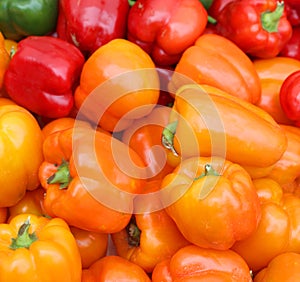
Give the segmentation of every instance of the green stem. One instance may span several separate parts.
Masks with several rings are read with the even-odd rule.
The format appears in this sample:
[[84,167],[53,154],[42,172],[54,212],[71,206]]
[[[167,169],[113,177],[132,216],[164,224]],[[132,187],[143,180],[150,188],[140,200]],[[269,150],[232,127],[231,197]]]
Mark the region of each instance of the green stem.
[[18,231],[18,233],[17,238],[12,238],[12,241],[10,247],[11,249],[15,250],[19,248],[26,248],[28,249],[31,245],[34,242],[38,239],[35,233],[29,234],[30,222],[30,218],[28,218],[21,226]]
[[203,178],[205,176],[210,176],[208,175],[215,176],[220,176],[220,174],[215,170],[213,168],[210,164],[206,164],[204,167],[204,172],[200,175],[193,180],[195,180]]
[[130,246],[133,246],[138,247],[140,244],[140,237],[141,231],[138,227],[136,223],[135,217],[133,216],[130,221],[126,228],[126,229],[128,236],[128,242]]
[[135,4],[136,0],[128,0],[129,6],[131,7]]
[[65,161],[63,161],[61,165],[58,168],[56,172],[47,179],[47,183],[50,184],[60,184],[60,188],[63,189],[67,187],[72,179],[70,175],[69,167],[69,163]]
[[211,16],[209,14],[208,16],[208,22],[212,24],[216,24],[217,22],[217,20]]
[[178,154],[175,149],[173,144],[174,138],[176,132],[177,124],[178,126],[178,122],[177,120],[175,121],[170,123],[163,129],[162,136],[162,145],[167,149],[171,150],[174,155],[177,156],[178,156]]
[[275,10],[271,12],[272,11],[268,11],[261,14],[261,21],[263,29],[267,31],[268,32],[277,32],[280,19],[282,17],[284,10],[284,1],[277,1],[277,5]]

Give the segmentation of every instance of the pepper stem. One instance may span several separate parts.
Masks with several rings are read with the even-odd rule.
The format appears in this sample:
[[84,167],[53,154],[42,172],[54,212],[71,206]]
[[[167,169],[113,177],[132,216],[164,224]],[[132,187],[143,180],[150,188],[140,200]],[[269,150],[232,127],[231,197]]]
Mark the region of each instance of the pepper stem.
[[60,188],[63,189],[67,187],[72,179],[70,175],[69,167],[69,163],[68,162],[63,160],[63,161],[59,167],[58,168],[56,172],[47,179],[47,183],[50,184],[60,184]]
[[197,177],[194,180],[200,179],[204,177],[205,176],[210,176],[208,175],[215,176],[220,176],[220,174],[214,169],[213,168],[210,164],[206,164],[204,167],[204,171]]
[[128,242],[130,246],[133,246],[138,247],[140,244],[140,237],[141,231],[138,227],[136,223],[135,217],[133,216],[130,221],[126,228],[126,229],[128,236]]
[[34,242],[38,239],[35,233],[36,232],[29,234],[30,222],[30,218],[28,218],[21,226],[18,231],[18,233],[17,238],[12,238],[11,244],[10,247],[11,249],[15,250],[19,248],[26,248],[28,249],[31,245]]
[[163,129],[162,136],[162,145],[167,149],[171,150],[174,155],[177,156],[178,156],[178,154],[175,149],[174,146],[173,142],[174,140],[174,135],[175,135],[178,122],[179,121],[175,121],[170,123]]
[[272,11],[268,11],[261,14],[261,21],[263,29],[267,31],[268,32],[277,32],[280,19],[282,17],[284,10],[284,1],[277,1],[277,5],[275,10],[271,12]]

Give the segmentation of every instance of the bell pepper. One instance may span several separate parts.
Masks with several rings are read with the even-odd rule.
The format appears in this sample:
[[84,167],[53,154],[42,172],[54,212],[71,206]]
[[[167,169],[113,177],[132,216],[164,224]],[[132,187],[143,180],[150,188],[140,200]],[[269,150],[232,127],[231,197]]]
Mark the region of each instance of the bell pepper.
[[254,66],[258,74],[260,81],[262,91],[261,92],[261,98],[257,101],[256,106],[260,107],[271,115],[277,123],[290,125],[294,123],[287,117],[281,106],[280,101],[280,89],[284,80],[293,72],[300,69],[300,62],[299,60],[287,57],[273,57],[275,58],[263,59],[257,59],[253,61]]
[[285,132],[288,141],[288,145],[286,150],[282,156],[272,167],[272,168],[268,174],[268,177],[273,179],[281,185],[284,190],[284,185],[288,185],[295,181],[300,175],[300,128],[293,126],[281,125]]
[[211,85],[221,89],[236,97],[243,99],[249,102],[254,103],[259,100],[261,93],[261,88],[258,76],[252,62],[246,54],[232,42],[224,37],[216,34],[202,34],[197,40],[194,45],[185,50],[175,68],[175,74],[171,81],[172,87],[169,92],[173,93],[182,85],[187,84],[187,80],[180,75],[182,75],[192,79],[194,83]]
[[[287,147],[287,139],[283,130],[268,113],[252,104],[229,94],[217,88],[208,85],[190,84],[184,86],[176,92],[175,101],[168,125],[163,133],[163,144],[168,148],[173,151],[184,159],[189,157],[201,155],[207,157],[212,155],[222,157],[244,166],[265,167],[270,166],[280,159]],[[256,156],[264,156],[259,158]]]
[[191,243],[185,239],[174,222],[164,209],[152,212],[147,212],[134,215],[128,225],[122,231],[111,234],[112,238],[117,254],[138,265],[148,273],[152,272],[156,264],[170,257],[181,248]]
[[144,164],[138,155],[133,150],[110,134],[93,130],[87,126],[80,126],[76,126],[50,134],[43,142],[43,149],[44,161],[39,168],[39,177],[42,186],[45,190],[44,207],[49,216],[62,218],[70,225],[90,231],[105,233],[117,232],[125,228],[130,220],[133,209],[133,199],[135,195],[141,192],[145,182],[138,168],[142,168]]
[[281,106],[284,112],[287,116],[290,119],[296,124],[300,125],[300,70],[297,70],[289,75],[289,76],[285,78],[281,86],[279,95],[280,103]]
[[221,158],[199,157],[194,157],[182,161],[180,165],[170,174],[163,179],[161,186],[163,204],[167,213],[175,222],[178,228],[187,240],[200,247],[222,250],[229,249],[235,242],[248,237],[257,227],[260,217],[260,206],[258,198],[250,177],[246,171],[240,166],[227,160]]
[[84,269],[82,273],[82,278],[81,282],[89,282],[108,281],[106,282],[113,281],[119,281],[142,282],[151,282],[149,277],[141,267],[121,257],[115,255],[112,255],[101,258],[94,263],[87,269]]
[[137,0],[131,8],[128,15],[127,38],[144,49],[152,58],[156,65],[163,66],[176,64],[180,58],[184,50],[193,44],[194,42],[203,32],[207,23],[207,13],[202,3],[198,0],[168,0],[164,1],[156,0]]
[[59,218],[51,219],[30,214],[22,214],[15,216],[8,224],[0,224],[0,234],[1,238],[0,247],[0,263],[1,281],[28,281],[32,282],[49,281],[53,281],[80,282],[82,270],[80,255],[74,238],[66,222]]
[[214,0],[208,10],[208,15],[216,19],[217,21],[218,15],[219,15],[221,10],[229,3],[234,1],[236,0]]
[[0,68],[0,90],[1,90],[3,85],[4,75],[8,67],[10,60],[10,58],[9,53],[8,53],[6,48],[5,47],[5,40],[2,33],[0,32]]
[[79,1],[75,0],[61,0],[59,3],[59,14],[56,29],[58,37],[72,43],[88,56],[101,46],[116,38],[125,38],[126,33],[127,19],[129,8],[128,0],[117,0],[113,1],[107,0],[100,1],[96,0],[83,0]]
[[300,25],[300,4],[298,0],[285,0],[286,9],[287,17],[292,26],[295,27]]
[[108,234],[104,233],[95,232],[84,230],[70,225],[70,229],[74,237],[80,254],[81,260],[82,268],[85,269],[91,266],[95,262],[106,255],[108,246]]
[[293,252],[288,252],[279,255],[273,258],[266,267],[258,272],[255,276],[253,281],[256,282],[280,281],[300,281],[299,263],[300,265],[300,254]]
[[284,8],[284,2],[275,0],[241,0],[237,1],[232,1],[229,3],[222,9],[217,17],[216,29],[219,34],[229,39],[239,46],[243,51],[249,55],[260,58],[271,58],[277,56],[286,43],[291,38],[292,32],[292,27],[286,16]]
[[35,35],[40,36],[49,34],[55,31],[58,15],[58,0],[4,0],[0,2],[0,29],[4,35],[5,38],[13,40],[18,41],[23,38],[31,35]]
[[231,250],[225,250],[225,251],[201,248],[194,245],[190,245],[182,248],[175,253],[171,258],[157,264],[152,274],[152,282],[196,281],[200,282],[211,281],[251,282],[252,280],[249,268],[243,259],[243,258]]
[[299,49],[300,41],[300,26],[296,27],[293,27],[292,37],[290,39],[284,46],[282,50],[280,51],[279,56],[294,58],[295,59],[300,60],[300,47]]
[[129,145],[132,149],[136,151],[143,160],[147,167],[147,180],[161,179],[173,170],[174,166],[170,161],[170,154],[172,154],[169,150],[162,146],[161,141],[161,137],[163,130],[168,123],[169,116],[171,111],[171,107],[156,106],[149,115],[143,118],[135,120],[130,127],[127,128],[123,131],[121,139],[125,144]]
[[30,191],[26,191],[25,195],[14,205],[8,208],[9,214],[9,220],[19,214],[27,213],[32,214],[34,214],[38,216],[47,216],[43,206],[44,193],[44,189],[42,187],[38,187],[37,189]]
[[27,190],[33,190],[39,187],[38,169],[43,160],[42,145],[42,135],[41,130],[34,116],[26,109],[17,105],[9,99],[4,98],[0,98],[0,120],[1,138],[0,145],[2,149],[0,156],[0,185],[1,189],[0,198],[0,207],[9,207],[15,205],[25,194]]
[[250,268],[255,272],[256,272],[267,266],[270,261],[275,257],[280,254],[291,251],[294,252],[299,252],[300,248],[299,230],[300,218],[300,198],[292,194],[284,192],[279,184],[274,180],[267,177],[253,180],[261,205],[261,217],[257,229],[249,236],[245,239],[237,242],[233,245],[232,249],[244,258]]
[[12,58],[4,78],[4,87],[9,96],[18,104],[39,115],[51,118],[57,118],[67,116],[70,112],[74,104],[73,91],[78,80],[84,63],[84,58],[80,51],[73,45],[61,39],[48,36],[30,36],[19,42],[17,51]]
[[140,118],[149,114],[157,103],[160,94],[159,87],[160,86],[159,77],[154,64],[150,56],[137,45],[125,39],[115,39],[97,49],[86,61],[81,72],[80,83],[75,92],[75,103],[76,107],[79,111],[77,116],[83,119],[87,118],[92,122],[98,125],[106,131],[121,131],[130,126],[134,120]]
[[8,208],[6,207],[1,207],[0,210],[0,223],[6,223],[8,216]]

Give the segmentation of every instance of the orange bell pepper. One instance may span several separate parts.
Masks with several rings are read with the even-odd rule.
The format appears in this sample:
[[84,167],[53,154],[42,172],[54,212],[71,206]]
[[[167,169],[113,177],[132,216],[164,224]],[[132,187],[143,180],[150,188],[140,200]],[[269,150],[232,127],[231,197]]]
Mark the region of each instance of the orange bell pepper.
[[261,203],[261,208],[262,214],[257,229],[247,238],[237,242],[233,245],[232,249],[242,256],[252,270],[256,272],[267,266],[270,261],[279,254],[289,251],[296,252],[300,252],[300,236],[299,232],[300,220],[300,198],[290,193],[284,193],[280,185],[272,179],[268,178],[261,178],[253,181],[255,187]]
[[[167,126],[171,109],[172,108],[161,106],[156,106],[148,116],[134,121],[131,126],[124,130],[122,136],[122,141],[127,144],[140,155],[147,166],[147,179],[149,180],[162,179],[164,176],[172,171],[175,165],[170,159],[172,158],[172,152],[161,145],[161,138],[164,127]],[[177,158],[177,165],[180,161],[180,158]]]
[[85,269],[91,266],[95,262],[106,255],[108,244],[108,234],[84,230],[70,225],[70,229],[74,237],[80,254],[81,260],[82,268]]
[[19,214],[27,213],[32,214],[34,214],[38,216],[47,216],[43,206],[44,194],[44,190],[41,186],[36,189],[31,191],[26,191],[25,195],[14,205],[8,208],[9,213],[9,217],[8,221],[9,221],[14,217]]
[[219,158],[197,157],[193,157],[182,161],[180,165],[170,174],[165,177],[162,182],[162,200],[166,211],[175,222],[179,229],[186,239],[192,243],[201,247],[223,250],[228,249],[237,241],[247,238],[257,227],[260,217],[260,206],[258,198],[250,176],[242,167],[227,160]]
[[202,282],[216,281],[225,282],[251,282],[252,280],[249,268],[243,259],[237,254],[231,250],[225,250],[225,251],[201,248],[194,245],[190,245],[180,249],[169,259],[157,264],[152,274],[152,282],[189,282],[193,281]]
[[0,160],[0,184],[1,188],[0,199],[0,207],[7,207],[15,205],[25,194],[27,190],[33,190],[39,187],[38,169],[43,160],[42,147],[42,135],[41,130],[35,118],[28,110],[13,103],[8,99],[4,98],[0,98],[0,120],[1,138],[0,145],[1,149]]
[[219,89],[211,86],[191,84],[192,85],[186,85],[177,91],[173,108],[174,112],[170,116],[170,121],[169,126],[176,125],[170,131],[167,127],[163,137],[165,146],[169,148],[184,158],[200,155],[206,157],[213,155],[219,156],[244,166],[265,167],[273,165],[283,154],[287,146],[287,139],[283,130],[273,119],[268,113],[256,106],[250,103],[226,93]]
[[[145,183],[138,167],[142,168],[144,164],[138,155],[126,145],[109,134],[93,130],[84,126],[79,126],[52,133],[44,140],[43,151],[45,160],[40,167],[39,174],[41,184],[46,190],[44,205],[45,209],[50,216],[63,218],[70,225],[83,229],[96,232],[111,233],[120,231],[129,223],[133,209],[133,199],[135,195],[141,192]],[[128,156],[133,165],[133,169],[129,164]],[[129,167],[129,171],[125,170]]]
[[0,89],[2,88],[3,84],[4,75],[8,66],[10,61],[10,57],[9,54],[6,49],[5,44],[5,40],[2,33],[0,32],[0,68]]
[[121,131],[129,126],[134,119],[140,118],[149,114],[159,99],[159,78],[153,62],[149,55],[137,45],[125,39],[114,39],[96,50],[88,59],[85,63],[83,67],[80,79],[80,85],[76,88],[75,95],[75,104],[80,116],[87,117],[104,129],[108,131]]
[[100,259],[91,265],[88,269],[84,269],[82,273],[82,278],[81,282],[97,282],[101,281],[110,282],[119,281],[142,282],[150,282],[150,279],[143,269],[139,266],[121,257],[112,255],[111,256],[107,256]]
[[286,186],[290,184],[300,177],[300,128],[294,126],[288,125],[280,125],[284,130],[287,137],[288,143],[287,148],[282,156],[272,167],[270,171],[267,176],[273,179],[279,183],[282,187]]
[[300,273],[299,269],[300,261],[300,254],[293,252],[287,252],[274,257],[267,266],[256,274],[253,281],[256,282],[265,282],[272,281],[277,282],[284,281],[288,281],[292,282],[296,281],[300,281]]
[[260,81],[252,62],[246,54],[238,47],[228,39],[216,34],[202,34],[197,40],[193,46],[186,49],[175,68],[175,73],[171,82],[172,84],[171,93],[175,91],[186,82],[183,76],[187,76],[195,82],[199,84],[207,84],[218,88],[234,96],[238,97],[251,103],[255,103],[260,99],[261,91]]
[[111,236],[118,255],[142,267],[147,273],[151,273],[157,263],[172,256],[175,252],[186,245],[190,244],[183,236],[172,219],[169,216],[164,209],[152,212],[147,212],[134,215],[132,219],[125,229],[117,233],[113,233]]
[[59,218],[49,219],[29,214],[21,214],[14,217],[9,224],[0,224],[0,270],[1,276],[0,281],[28,281],[33,282],[48,281],[54,282],[58,281],[75,282],[80,282],[82,270],[80,256],[75,240],[66,222]]
[[271,115],[278,123],[285,124],[292,124],[292,122],[286,115],[283,111],[280,102],[279,95],[281,86],[286,77],[295,71],[300,69],[300,61],[296,59],[285,57],[273,57],[275,58],[263,59],[257,59],[253,61],[253,63],[259,77],[261,86],[261,97],[255,104],[259,107],[263,109]]
[[4,207],[0,208],[0,223],[5,223],[7,221],[8,213],[8,208]]

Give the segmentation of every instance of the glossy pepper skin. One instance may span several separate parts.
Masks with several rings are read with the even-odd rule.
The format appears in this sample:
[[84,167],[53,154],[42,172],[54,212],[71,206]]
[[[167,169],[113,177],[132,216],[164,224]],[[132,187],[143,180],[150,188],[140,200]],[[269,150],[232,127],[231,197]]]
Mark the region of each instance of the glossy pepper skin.
[[232,249],[244,258],[250,268],[255,272],[256,272],[267,266],[272,259],[278,255],[287,252],[299,252],[300,246],[299,231],[300,213],[300,198],[293,194],[284,192],[279,184],[272,179],[267,177],[265,178],[257,179],[253,180],[261,205],[261,218],[257,228],[247,239],[236,242],[233,246]]
[[100,281],[111,282],[119,281],[142,282],[151,282],[151,280],[144,270],[139,266],[119,256],[113,255],[109,255],[111,256],[106,256],[98,260],[89,267],[88,269],[84,269],[82,273],[82,278],[81,282],[96,282]]
[[188,77],[198,84],[207,84],[218,88],[244,100],[255,104],[259,100],[261,93],[261,88],[258,76],[252,62],[246,54],[235,44],[226,38],[216,34],[202,34],[193,45],[185,50],[175,68],[175,72],[171,81],[170,92],[174,94],[177,89],[184,84],[187,84],[186,80],[181,81],[182,77],[176,73],[178,73]]
[[292,26],[295,27],[300,25],[300,5],[299,1],[295,0],[285,0],[286,9],[287,17]]
[[254,278],[253,282],[281,281],[300,281],[299,263],[300,265],[300,254],[293,252],[289,252],[278,255],[272,259],[268,265],[257,273]]
[[128,27],[127,38],[141,47],[151,56],[156,64],[161,66],[166,65],[173,65],[177,63],[182,53],[187,47],[191,46],[194,42],[203,32],[207,23],[207,12],[199,0],[168,0],[164,1],[156,0],[137,0],[130,10],[128,17]]
[[243,258],[231,250],[227,250],[223,251],[201,248],[194,245],[190,245],[180,249],[169,259],[157,264],[152,274],[152,282],[180,282],[197,281],[202,282],[209,281],[232,282],[250,282],[252,281],[249,268]]
[[255,105],[264,110],[272,116],[277,123],[283,124],[287,124],[291,125],[293,123],[287,116],[284,112],[280,104],[280,100],[279,96],[280,90],[284,80],[292,73],[300,69],[300,61],[296,59],[288,57],[281,57],[277,56],[277,57],[265,59],[255,59],[253,63],[260,80],[261,88],[261,96]]
[[252,56],[262,58],[269,58],[277,56],[283,47],[290,38],[292,34],[292,27],[286,16],[284,8],[284,3],[276,0],[266,0],[262,1],[252,0],[240,0],[230,2],[222,9],[217,17],[217,23],[216,27],[218,34],[222,35],[236,43],[245,53]]
[[4,87],[9,96],[18,104],[41,116],[52,118],[57,118],[67,116],[70,112],[74,103],[73,92],[80,75],[84,62],[84,58],[81,52],[73,45],[61,39],[48,36],[30,36],[19,42],[17,51],[14,55],[5,74],[4,81]]
[[285,44],[283,48],[279,54],[279,56],[288,57],[296,59],[300,61],[300,25],[298,26],[293,28],[292,36],[289,41]]
[[43,281],[56,282],[54,281],[80,282],[82,270],[80,255],[74,238],[66,222],[59,218],[49,219],[30,214],[23,214],[15,216],[8,224],[0,224],[0,232],[1,236],[0,249],[0,268],[1,272],[0,281],[29,281],[34,282]]
[[250,177],[246,171],[240,166],[231,162],[221,158],[199,157],[194,157],[182,161],[180,165],[170,174],[164,178],[161,187],[163,194],[162,199],[167,213],[175,222],[178,228],[187,240],[200,247],[221,250],[229,249],[235,242],[247,238],[256,228],[260,218],[260,207],[258,198]]
[[0,156],[0,184],[1,188],[0,199],[0,207],[7,207],[15,205],[25,194],[27,190],[33,190],[39,187],[38,169],[43,160],[42,145],[42,135],[41,130],[34,116],[26,109],[17,105],[9,99],[4,98],[0,98],[0,128],[1,132],[0,145],[2,149]]
[[[189,157],[201,155],[207,157],[215,155],[225,158],[233,162],[244,166],[265,167],[273,165],[283,154],[287,146],[287,140],[283,130],[274,120],[269,114],[252,104],[229,94],[215,87],[204,85],[192,84],[184,86],[176,92],[175,101],[173,108],[174,112],[170,116],[169,125],[175,125],[174,134],[164,134],[163,137],[167,147],[173,150],[184,159]],[[264,158],[257,158],[258,154]],[[168,133],[168,129],[164,132]]]
[[111,235],[117,254],[138,265],[144,269],[148,273],[152,272],[156,264],[165,259],[169,258],[177,251],[181,248],[190,244],[190,242],[184,238],[174,222],[164,209],[152,212],[147,212],[134,215],[126,228],[119,232]]
[[125,38],[126,33],[127,19],[129,8],[128,0],[117,0],[113,1],[107,0],[102,1],[94,0],[85,0],[81,1],[73,0],[63,0],[59,2],[59,13],[56,30],[59,38],[61,38],[73,44],[88,56],[101,46],[116,38]]
[[300,70],[299,70],[292,73],[284,80],[282,85],[281,85],[279,97],[280,101],[280,104],[283,110],[289,119],[290,119],[300,126]]
[[55,31],[58,15],[58,0],[4,0],[0,2],[0,29],[6,38],[9,39],[18,41],[23,38],[32,35],[36,35],[40,36],[49,34]]
[[[109,133],[95,132],[88,127],[83,127],[76,130],[72,127],[68,129],[55,132],[51,134],[44,140],[43,147],[44,161],[41,165],[39,171],[39,177],[41,184],[45,190],[44,206],[47,214],[53,217],[59,217],[63,219],[69,224],[76,227],[90,231],[105,233],[111,233],[120,231],[127,225],[130,219],[133,208],[133,199],[125,195],[121,194],[119,199],[119,190],[135,194],[140,193],[145,183],[139,173],[138,169],[131,170],[132,175],[127,173],[119,167],[121,163],[126,161],[126,165],[129,165],[127,157],[127,152],[137,167],[142,167],[144,164],[138,155],[126,145],[120,141],[112,137]],[[90,144],[89,136],[94,136],[95,133],[95,144]],[[109,202],[103,202],[103,197],[110,199],[113,203]],[[105,196],[101,195],[101,191],[105,191]],[[111,188],[115,188],[116,192]]]

